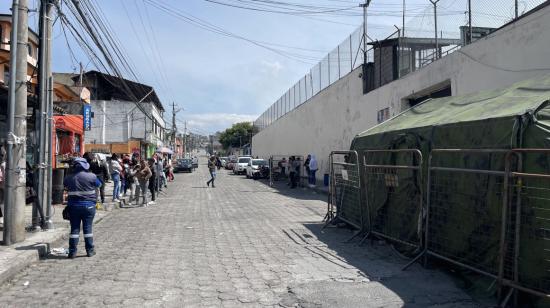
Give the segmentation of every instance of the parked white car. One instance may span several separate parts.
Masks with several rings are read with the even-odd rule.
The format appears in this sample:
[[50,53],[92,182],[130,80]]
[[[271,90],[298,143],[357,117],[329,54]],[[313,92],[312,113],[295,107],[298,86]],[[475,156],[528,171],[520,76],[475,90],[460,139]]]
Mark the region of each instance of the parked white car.
[[268,164],[267,160],[263,159],[252,159],[248,164],[246,168],[246,177],[248,178],[252,178],[256,179],[262,177],[261,170],[262,172],[261,168],[264,166],[267,166]]
[[238,157],[237,162],[234,164],[233,171],[234,174],[245,174],[246,172],[246,168],[248,164],[252,159],[250,156],[240,156],[242,157]]

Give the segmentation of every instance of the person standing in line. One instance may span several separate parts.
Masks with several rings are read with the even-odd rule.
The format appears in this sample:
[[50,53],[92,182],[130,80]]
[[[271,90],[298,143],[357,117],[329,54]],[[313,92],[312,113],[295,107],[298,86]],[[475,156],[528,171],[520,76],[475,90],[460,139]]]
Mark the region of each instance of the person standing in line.
[[215,188],[215,184],[214,183],[216,176],[216,167],[217,169],[216,162],[216,158],[215,156],[211,156],[208,162],[208,167],[210,174],[211,178],[208,182],[207,180],[207,186],[210,186],[210,182],[212,184],[212,188]]
[[136,175],[139,170],[139,164],[135,164],[131,163],[126,173],[126,181],[127,189],[130,190],[130,195],[128,201],[130,206],[132,203],[135,197],[136,187]]
[[112,201],[115,202],[119,202],[120,185],[120,181],[121,179],[120,175],[122,171],[122,168],[118,160],[118,158],[117,154],[113,154],[111,158],[111,177],[113,181],[114,186],[113,191],[113,196]]
[[283,157],[282,160],[277,163],[277,167],[278,166],[280,171],[280,175],[284,177],[286,174],[286,166],[287,162],[285,157]]
[[310,168],[310,166],[311,156],[312,155],[308,154],[306,159],[304,163],[304,167],[305,167],[306,174],[308,177],[309,180]]
[[289,157],[288,166],[289,175],[290,187],[292,189],[296,188],[296,171],[295,167],[296,163],[296,160],[294,156],[290,156],[292,157]]
[[157,173],[159,177],[159,189],[162,190],[162,188],[167,188],[166,175],[164,169],[165,171],[165,161],[166,159],[162,154],[159,158],[157,165]]
[[83,233],[85,241],[85,246],[88,257],[92,257],[95,253],[92,229],[93,221],[96,211],[97,189],[101,186],[101,182],[94,173],[88,171],[90,166],[84,158],[75,158],[72,163],[72,174],[65,178],[64,185],[68,192],[68,210],[70,218],[71,231],[69,241],[69,251],[68,258],[72,259],[76,256],[80,233],[80,227],[82,222]]
[[149,178],[149,182],[148,187],[151,193],[151,201],[146,204],[150,205],[154,205],[156,204],[155,199],[156,201],[156,193],[158,186],[158,181],[157,176],[158,178],[158,174],[156,171],[156,167],[154,158],[149,160],[149,166],[148,164],[151,173],[151,177]]
[[101,161],[98,153],[93,155],[87,152],[83,156],[90,166],[90,171],[95,174],[102,184],[99,188],[101,204],[105,204],[105,182],[107,181],[109,172],[107,168]]
[[130,172],[131,168],[131,161],[129,156],[128,155],[124,155],[122,161],[122,167],[123,169],[121,177],[121,189],[120,194],[124,196],[126,196],[127,195],[127,191],[130,185],[129,186],[128,176]]
[[316,172],[318,169],[318,163],[316,159],[315,155],[311,154],[310,157],[309,166],[309,170],[310,170],[308,175],[309,177],[309,184],[311,188],[315,187],[316,185]]
[[167,161],[167,178],[169,182],[173,182],[174,181],[174,177],[173,168],[172,159],[168,158],[170,159],[165,160]]
[[140,194],[142,197],[142,203],[141,201],[142,206],[147,206],[147,196],[148,182],[152,175],[152,173],[146,161],[142,159],[138,165],[136,175],[137,183],[135,196],[136,200],[136,204],[140,204],[139,203]]

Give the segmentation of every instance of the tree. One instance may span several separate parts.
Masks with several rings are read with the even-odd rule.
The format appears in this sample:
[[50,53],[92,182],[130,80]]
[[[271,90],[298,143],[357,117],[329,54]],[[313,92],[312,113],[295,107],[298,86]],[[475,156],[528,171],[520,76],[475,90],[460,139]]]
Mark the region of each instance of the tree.
[[241,147],[251,141],[251,138],[255,130],[251,122],[242,122],[231,125],[233,126],[227,129],[220,134],[219,142],[220,142],[225,150],[231,147]]

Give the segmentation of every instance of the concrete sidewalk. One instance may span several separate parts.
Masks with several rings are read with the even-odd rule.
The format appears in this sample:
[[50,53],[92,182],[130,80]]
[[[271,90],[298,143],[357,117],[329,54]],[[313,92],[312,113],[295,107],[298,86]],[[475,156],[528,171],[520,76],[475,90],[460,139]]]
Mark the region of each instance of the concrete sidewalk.
[[[58,245],[61,247],[67,247],[70,228],[70,223],[62,218],[62,212],[65,206],[64,204],[53,205],[54,211],[52,218],[55,228],[52,230],[31,232],[32,206],[25,206],[25,214],[26,222],[28,223],[26,237],[25,241],[9,246],[0,246],[0,285],[12,279],[14,275],[50,253],[50,250]],[[119,206],[111,202],[106,202],[103,210],[97,210],[93,224],[97,224],[114,209]],[[111,200],[113,186],[111,182],[106,188],[106,201]],[[3,225],[0,229],[0,242],[3,236]]]

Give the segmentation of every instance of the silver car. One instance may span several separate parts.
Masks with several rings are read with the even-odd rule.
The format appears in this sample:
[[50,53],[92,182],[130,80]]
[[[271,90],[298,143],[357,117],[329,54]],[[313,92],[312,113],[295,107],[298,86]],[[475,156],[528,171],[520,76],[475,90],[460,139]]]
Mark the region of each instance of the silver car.
[[246,168],[248,164],[252,159],[250,156],[240,156],[242,157],[238,157],[237,162],[234,164],[233,171],[234,174],[245,174],[246,172]]

